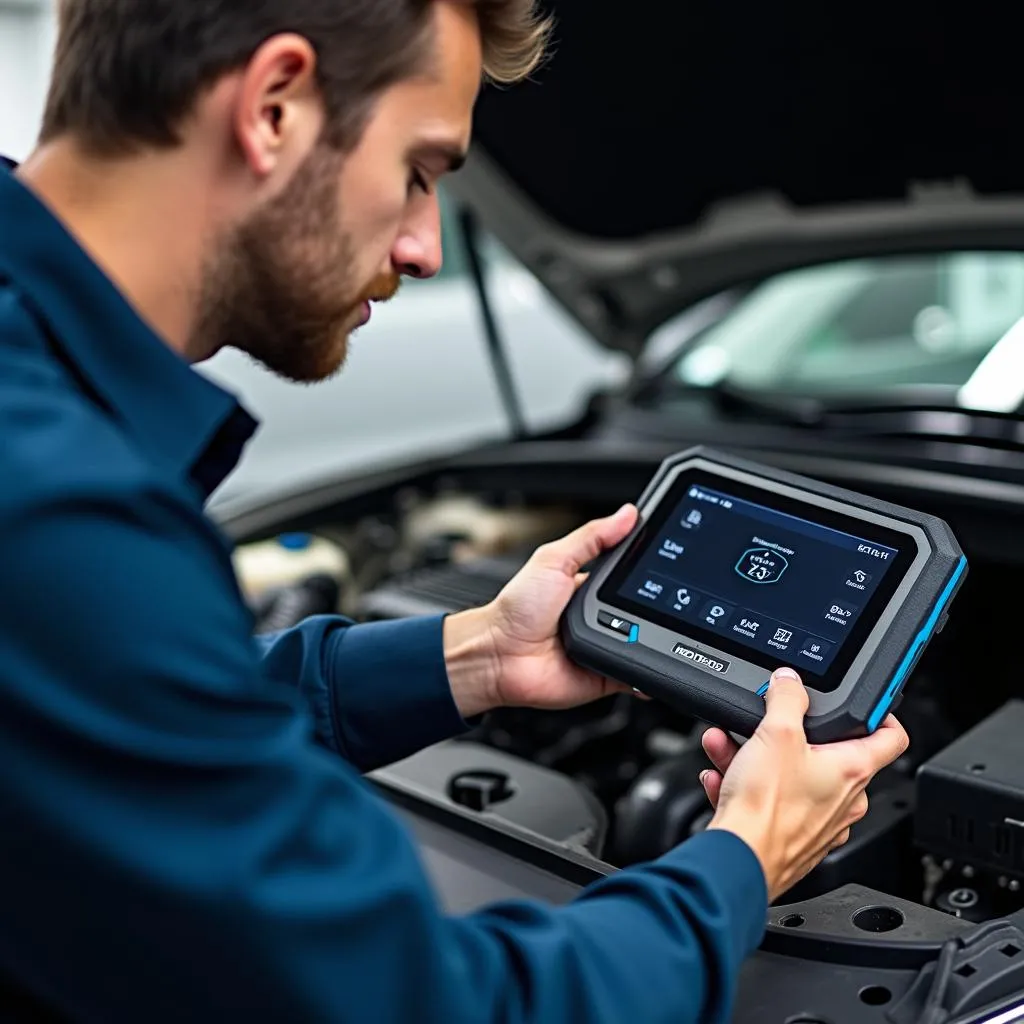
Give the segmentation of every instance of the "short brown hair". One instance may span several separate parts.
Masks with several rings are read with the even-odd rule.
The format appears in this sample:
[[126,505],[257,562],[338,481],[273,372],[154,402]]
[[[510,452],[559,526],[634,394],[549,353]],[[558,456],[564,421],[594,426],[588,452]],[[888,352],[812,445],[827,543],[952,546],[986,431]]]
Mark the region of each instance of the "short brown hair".
[[[432,0],[61,0],[55,63],[40,138],[41,143],[70,132],[92,152],[111,156],[142,144],[168,147],[179,143],[178,128],[203,91],[223,75],[244,66],[266,40],[285,31],[306,37],[318,54],[318,76],[327,112],[326,140],[339,148],[355,145],[373,99],[386,88],[419,70],[429,49]],[[483,46],[485,79],[507,85],[527,77],[541,62],[551,24],[537,13],[533,0],[463,0],[477,7]]]

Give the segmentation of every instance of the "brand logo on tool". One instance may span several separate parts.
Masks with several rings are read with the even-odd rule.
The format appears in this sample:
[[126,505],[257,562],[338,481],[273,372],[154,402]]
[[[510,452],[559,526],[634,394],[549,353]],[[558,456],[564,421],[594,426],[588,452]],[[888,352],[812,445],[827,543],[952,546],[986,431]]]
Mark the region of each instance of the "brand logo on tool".
[[726,673],[730,666],[730,662],[708,656],[691,647],[677,643],[673,649],[673,653],[705,669],[721,674]]

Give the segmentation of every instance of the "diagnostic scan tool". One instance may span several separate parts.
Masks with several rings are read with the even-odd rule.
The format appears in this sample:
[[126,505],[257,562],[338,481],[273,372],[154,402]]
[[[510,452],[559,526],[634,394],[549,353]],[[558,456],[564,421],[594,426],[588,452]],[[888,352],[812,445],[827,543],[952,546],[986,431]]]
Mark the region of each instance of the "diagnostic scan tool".
[[783,665],[797,669],[811,697],[805,732],[811,742],[824,742],[872,732],[897,703],[903,686],[932,636],[944,626],[950,603],[966,574],[967,562],[950,529],[941,519],[699,447],[666,460],[639,500],[640,520],[632,535],[597,561],[562,617],[562,637],[571,659],[699,718],[749,737],[764,714],[764,698],[771,672]]

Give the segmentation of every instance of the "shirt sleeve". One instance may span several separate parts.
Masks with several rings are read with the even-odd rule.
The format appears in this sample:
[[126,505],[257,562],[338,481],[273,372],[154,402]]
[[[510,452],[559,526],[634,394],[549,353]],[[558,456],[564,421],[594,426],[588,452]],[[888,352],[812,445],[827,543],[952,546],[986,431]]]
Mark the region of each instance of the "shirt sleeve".
[[[63,1018],[111,1022],[264,1021],[400,1024],[608,1022],[724,1022],[729,1018],[739,963],[759,942],[767,908],[763,878],[754,855],[735,836],[707,833],[651,865],[616,873],[564,908],[517,901],[458,918],[441,912],[407,830],[354,768],[316,742],[313,719],[301,694],[265,674],[225,554],[188,499],[124,465],[108,469],[98,485],[93,466],[108,465],[108,454],[83,436],[83,458],[49,487],[47,463],[13,465],[0,448],[0,474],[14,473],[28,502],[0,502],[4,579],[0,592],[0,851],[3,915],[0,970]],[[353,636],[356,664],[373,667],[378,636],[330,629],[340,657]],[[380,745],[355,704],[343,743]],[[383,702],[411,696],[387,680],[376,693]]]
[[334,616],[316,616],[287,631],[255,638],[267,675],[299,689],[312,709],[318,738],[361,770],[368,771],[411,755],[430,745],[468,730],[454,701],[446,667],[443,646],[443,616],[354,625],[349,620]]

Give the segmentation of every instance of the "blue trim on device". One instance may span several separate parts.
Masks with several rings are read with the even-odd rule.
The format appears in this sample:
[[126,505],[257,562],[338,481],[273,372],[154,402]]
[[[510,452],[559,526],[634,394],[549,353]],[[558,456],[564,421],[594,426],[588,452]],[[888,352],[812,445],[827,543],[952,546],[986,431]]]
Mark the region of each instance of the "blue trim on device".
[[885,693],[872,713],[867,724],[869,734],[875,731],[892,704],[906,676],[923,646],[928,642],[946,605],[949,601],[959,581],[967,567],[967,558],[962,556],[951,578],[936,603],[924,626],[915,638]]
[[764,698],[770,686],[770,680],[764,683],[757,692],[757,696]]
[[633,623],[627,642],[633,644],[637,643],[639,635],[639,625]]

